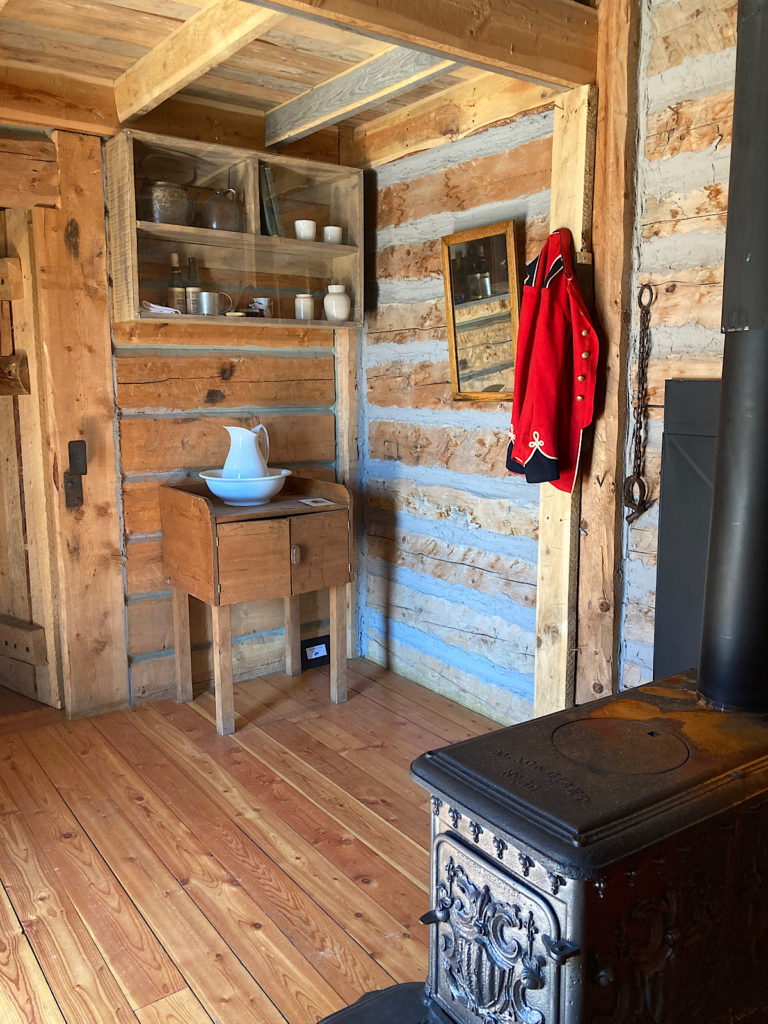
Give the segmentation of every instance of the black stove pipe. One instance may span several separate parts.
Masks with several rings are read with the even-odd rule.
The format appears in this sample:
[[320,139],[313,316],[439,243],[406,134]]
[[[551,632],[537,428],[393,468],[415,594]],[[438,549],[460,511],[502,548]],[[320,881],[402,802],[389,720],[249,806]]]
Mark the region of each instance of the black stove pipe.
[[768,51],[768,0],[739,0],[735,97],[727,225],[722,323],[725,345],[699,671],[699,694],[709,705],[720,710],[740,710],[758,713],[768,712],[768,75],[765,68]]

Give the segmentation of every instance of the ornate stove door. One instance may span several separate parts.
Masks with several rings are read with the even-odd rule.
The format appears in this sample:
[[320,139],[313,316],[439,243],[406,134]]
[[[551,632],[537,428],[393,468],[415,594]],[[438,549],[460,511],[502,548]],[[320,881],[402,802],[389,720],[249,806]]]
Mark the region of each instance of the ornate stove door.
[[435,908],[429,917],[436,925],[432,938],[429,991],[434,1002],[460,1024],[558,1024],[560,1017],[559,999],[560,983],[560,925],[555,909],[539,891],[500,869],[453,837],[443,833],[436,837],[433,856]]

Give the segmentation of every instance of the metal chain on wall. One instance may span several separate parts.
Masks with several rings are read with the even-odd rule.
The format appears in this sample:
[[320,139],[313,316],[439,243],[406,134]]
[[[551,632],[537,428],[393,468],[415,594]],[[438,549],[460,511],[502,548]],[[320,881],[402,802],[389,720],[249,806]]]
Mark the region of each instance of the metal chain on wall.
[[631,444],[632,448],[632,474],[625,478],[623,490],[623,504],[631,510],[626,517],[627,523],[632,523],[642,515],[653,503],[648,497],[648,489],[643,477],[648,402],[647,379],[651,342],[650,331],[651,307],[655,297],[653,289],[649,284],[642,284],[638,296],[638,304],[640,311],[640,326],[638,346],[638,364],[637,381]]

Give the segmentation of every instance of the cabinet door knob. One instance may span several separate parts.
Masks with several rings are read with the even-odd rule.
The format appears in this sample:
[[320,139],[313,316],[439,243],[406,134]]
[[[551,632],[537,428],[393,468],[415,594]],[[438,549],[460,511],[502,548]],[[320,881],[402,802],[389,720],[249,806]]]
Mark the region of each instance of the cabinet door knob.
[[301,559],[301,550],[300,545],[296,544],[291,545],[290,558],[291,564],[296,565],[300,563]]

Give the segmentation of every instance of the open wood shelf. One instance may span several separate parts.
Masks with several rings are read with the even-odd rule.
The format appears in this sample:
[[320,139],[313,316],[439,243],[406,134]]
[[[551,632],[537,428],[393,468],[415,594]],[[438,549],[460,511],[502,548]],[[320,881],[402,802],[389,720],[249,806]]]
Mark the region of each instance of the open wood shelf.
[[248,325],[309,328],[336,329],[354,328],[359,325],[352,321],[331,321],[324,319],[294,319],[270,317],[245,317],[221,315],[199,315],[181,314],[174,316],[142,310],[137,318],[143,320],[151,320],[158,323],[167,324],[201,324],[218,325],[225,324],[229,326]]
[[137,221],[137,230],[140,234],[180,244],[195,244],[229,249],[240,247],[262,253],[276,253],[301,257],[311,254],[326,259],[337,257],[355,257],[358,253],[358,246],[337,244],[244,232],[228,231],[194,226],[165,224],[145,221]]
[[[354,327],[362,323],[362,171],[224,146],[213,146],[128,130],[106,142],[107,195],[114,320],[122,323],[150,319],[165,323],[177,323],[177,317],[142,310],[143,301],[165,306],[171,254],[178,253],[183,277],[190,257],[196,261],[201,289],[227,292],[236,311],[244,311],[254,296],[272,300],[272,317],[235,317],[181,314],[184,323],[319,327]],[[185,221],[197,220],[215,191],[234,191],[244,230],[227,230],[186,223],[168,223],[145,219],[154,209],[149,203],[156,177],[161,171],[189,195]],[[293,299],[298,293],[312,292],[319,312],[324,294],[330,284],[343,284],[352,304],[349,321],[295,320]],[[320,235],[325,224],[341,225],[345,245],[288,237],[295,219],[314,219]],[[268,182],[268,190],[262,191],[261,182]]]

